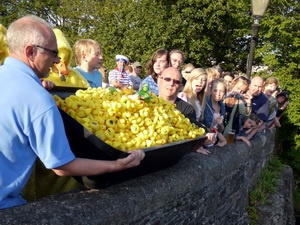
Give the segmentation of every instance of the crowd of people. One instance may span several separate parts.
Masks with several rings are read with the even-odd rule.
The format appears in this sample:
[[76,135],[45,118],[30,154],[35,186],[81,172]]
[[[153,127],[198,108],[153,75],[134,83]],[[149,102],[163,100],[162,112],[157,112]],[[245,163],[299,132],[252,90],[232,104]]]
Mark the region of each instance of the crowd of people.
[[[2,134],[0,141],[0,162],[1,166],[0,179],[0,209],[21,205],[26,202],[22,197],[21,192],[29,178],[37,156],[47,168],[52,170],[59,176],[87,176],[122,170],[138,165],[144,157],[143,150],[131,151],[128,157],[114,161],[107,161],[76,158],[71,151],[64,129],[61,117],[54,101],[45,89],[52,88],[55,84],[45,80],[51,71],[49,69],[55,64],[60,63],[61,54],[53,28],[43,20],[35,16],[25,16],[13,22],[8,28],[6,36],[10,54],[0,67],[0,87],[7,97],[0,99],[0,107],[5,108],[0,117],[0,127]],[[173,50],[159,49],[154,52],[145,66],[148,76],[141,77],[143,67],[140,62],[130,60],[124,55],[117,54],[115,58],[116,67],[109,71],[103,64],[102,50],[99,43],[91,39],[77,40],[73,48],[76,65],[75,70],[82,75],[90,87],[111,87],[122,89],[129,86],[137,92],[142,89],[144,84],[148,85],[149,91],[166,100],[175,104],[177,109],[198,126],[205,128],[207,139],[202,147],[195,151],[206,155],[210,154],[209,147],[214,145],[221,147],[226,145],[229,131],[235,130],[234,139],[242,141],[251,146],[250,139],[274,127],[280,127],[280,118],[288,104],[288,93],[279,89],[279,81],[274,76],[265,80],[258,76],[249,79],[245,76],[227,71],[223,72],[221,67],[217,65],[209,68],[201,68],[189,63],[185,63],[184,53],[179,50]]]

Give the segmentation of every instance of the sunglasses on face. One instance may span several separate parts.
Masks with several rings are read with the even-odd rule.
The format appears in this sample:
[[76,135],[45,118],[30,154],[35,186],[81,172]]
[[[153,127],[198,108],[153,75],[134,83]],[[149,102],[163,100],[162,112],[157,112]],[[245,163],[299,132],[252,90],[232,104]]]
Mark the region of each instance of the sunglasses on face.
[[171,82],[171,80],[174,84],[179,85],[181,84],[181,81],[179,80],[173,79],[169,77],[159,77],[162,79],[166,81],[167,82]]

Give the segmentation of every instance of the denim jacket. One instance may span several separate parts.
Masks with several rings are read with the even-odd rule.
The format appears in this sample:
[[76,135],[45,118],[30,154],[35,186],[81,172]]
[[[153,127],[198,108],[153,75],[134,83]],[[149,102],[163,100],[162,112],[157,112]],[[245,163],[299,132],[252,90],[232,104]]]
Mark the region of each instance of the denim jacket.
[[[207,128],[211,128],[213,122],[214,116],[214,110],[212,106],[212,103],[211,96],[207,96],[205,101],[206,101],[204,112],[203,111],[204,115],[203,123]],[[224,101],[219,101],[220,111],[220,115],[224,117],[222,118],[225,118],[225,112],[226,114],[225,106],[223,102]]]

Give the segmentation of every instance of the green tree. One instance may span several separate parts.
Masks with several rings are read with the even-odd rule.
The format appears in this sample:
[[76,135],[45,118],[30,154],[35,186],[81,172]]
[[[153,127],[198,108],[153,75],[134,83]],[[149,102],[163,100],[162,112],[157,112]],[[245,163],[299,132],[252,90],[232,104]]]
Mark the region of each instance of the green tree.
[[281,152],[281,156],[295,169],[300,170],[300,128],[300,98],[299,94],[300,90],[300,83],[299,79],[300,75],[300,40],[299,36],[300,32],[299,26],[300,22],[300,18],[299,13],[300,9],[300,5],[299,1],[293,0],[288,1],[278,0],[272,0],[267,10],[266,14],[261,21],[261,28],[259,32],[259,41],[255,56],[255,65],[267,65],[269,69],[268,73],[261,74],[265,77],[274,76],[280,80],[280,84],[282,88],[290,93],[290,103],[282,119],[281,118],[282,127],[278,131],[277,135]]
[[[20,16],[27,14],[39,15],[64,32],[72,46],[76,40],[83,38],[92,38],[99,42],[103,48],[105,64],[109,69],[115,67],[115,54],[123,54],[134,60],[138,60],[145,65],[155,50],[159,48],[174,49],[179,49],[183,51],[186,57],[186,61],[202,67],[210,67],[213,62],[219,63],[224,70],[238,70],[245,73],[247,56],[249,52],[252,20],[250,0],[216,0],[176,0],[172,1],[160,0],[93,0],[89,1],[77,0],[48,0],[44,1],[4,0],[0,7],[0,22],[5,26]],[[262,75],[265,77],[272,76],[279,78],[282,88],[290,92],[290,104],[282,120],[283,127],[279,129],[280,138],[285,148],[292,150],[286,155],[295,159],[295,163],[300,167],[299,140],[299,80],[300,42],[299,15],[300,3],[296,0],[272,0],[261,22],[258,45],[255,52],[254,65],[267,65],[270,69]]]

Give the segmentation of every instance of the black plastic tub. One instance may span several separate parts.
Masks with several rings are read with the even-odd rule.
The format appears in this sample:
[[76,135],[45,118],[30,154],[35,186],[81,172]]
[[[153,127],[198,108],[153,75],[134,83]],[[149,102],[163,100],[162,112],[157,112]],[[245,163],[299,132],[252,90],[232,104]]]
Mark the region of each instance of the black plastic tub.
[[[103,188],[140,176],[166,168],[171,166],[178,162],[182,157],[185,154],[198,147],[202,146],[207,137],[204,136],[193,139],[185,140],[142,149],[145,153],[145,157],[139,166],[122,171],[95,176],[83,177],[74,177],[77,180],[88,188],[95,189]],[[107,144],[83,126],[61,109],[59,108],[64,123],[66,134],[70,144],[71,149],[76,157],[104,160],[117,160],[115,159],[126,157],[129,153],[118,150]],[[57,95],[61,96],[58,92]]]

